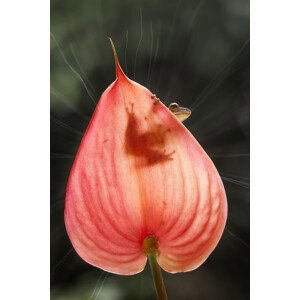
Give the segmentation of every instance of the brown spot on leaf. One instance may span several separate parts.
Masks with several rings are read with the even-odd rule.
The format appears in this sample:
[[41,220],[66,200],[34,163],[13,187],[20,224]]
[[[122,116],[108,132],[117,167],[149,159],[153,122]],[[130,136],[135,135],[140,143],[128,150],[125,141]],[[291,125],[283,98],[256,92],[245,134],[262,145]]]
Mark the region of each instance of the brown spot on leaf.
[[125,151],[130,154],[142,159],[141,165],[154,165],[158,163],[162,163],[173,159],[171,156],[176,152],[174,151],[167,153],[166,148],[166,144],[167,138],[166,136],[169,132],[167,127],[162,124],[154,124],[149,127],[148,130],[144,131],[140,128],[140,120],[135,116],[134,112],[127,109],[128,117],[128,122],[125,135]]

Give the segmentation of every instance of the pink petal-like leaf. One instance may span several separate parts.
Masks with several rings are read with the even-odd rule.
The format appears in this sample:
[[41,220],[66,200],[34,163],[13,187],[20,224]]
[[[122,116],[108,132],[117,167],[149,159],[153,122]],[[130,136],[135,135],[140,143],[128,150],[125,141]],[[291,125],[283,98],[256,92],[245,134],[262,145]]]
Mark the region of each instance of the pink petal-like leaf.
[[120,274],[134,274],[143,270],[146,262],[146,256],[143,246],[145,238],[151,236],[158,241],[158,263],[167,272],[179,272],[192,270],[201,265],[213,250],[221,237],[227,217],[227,205],[225,191],[219,175],[211,160],[189,131],[149,90],[126,77],[116,60],[117,79],[102,95],[81,143],[72,168],[67,187],[65,210],[65,223],[71,241],[78,254],[88,263],[110,272]]

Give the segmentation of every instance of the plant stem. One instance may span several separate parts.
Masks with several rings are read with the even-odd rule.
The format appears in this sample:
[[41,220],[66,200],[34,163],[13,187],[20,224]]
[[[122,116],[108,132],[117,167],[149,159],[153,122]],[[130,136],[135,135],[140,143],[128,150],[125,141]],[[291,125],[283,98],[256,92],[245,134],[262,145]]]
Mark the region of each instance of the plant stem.
[[157,253],[155,252],[153,252],[148,254],[149,263],[151,268],[153,280],[155,285],[157,295],[157,299],[160,300],[168,300],[168,299],[165,287],[163,280],[161,269],[157,262]]

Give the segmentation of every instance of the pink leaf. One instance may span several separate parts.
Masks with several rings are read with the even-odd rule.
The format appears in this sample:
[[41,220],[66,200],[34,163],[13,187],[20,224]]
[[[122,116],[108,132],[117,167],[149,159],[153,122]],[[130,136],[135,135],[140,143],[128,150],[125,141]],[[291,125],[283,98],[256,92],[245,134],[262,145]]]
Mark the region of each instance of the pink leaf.
[[167,272],[182,272],[192,270],[202,264],[216,246],[223,232],[227,215],[227,205],[225,191],[218,172],[209,157],[189,131],[148,89],[126,77],[121,68],[115,54],[117,78],[102,95],[80,145],[68,181],[65,206],[65,224],[71,241],[78,254],[88,263],[110,272],[120,274],[136,274],[144,269],[147,258],[143,244],[144,240],[150,236],[156,239],[158,246],[158,263]]

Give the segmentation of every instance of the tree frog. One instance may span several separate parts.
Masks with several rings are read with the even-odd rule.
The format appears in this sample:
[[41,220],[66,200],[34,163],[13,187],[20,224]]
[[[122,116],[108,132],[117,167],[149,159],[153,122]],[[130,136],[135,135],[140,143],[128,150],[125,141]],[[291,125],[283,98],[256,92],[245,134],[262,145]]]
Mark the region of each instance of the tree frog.
[[181,107],[176,103],[171,103],[168,108],[169,108],[170,111],[176,116],[178,120],[182,122],[188,118],[191,114],[191,110],[187,108]]

